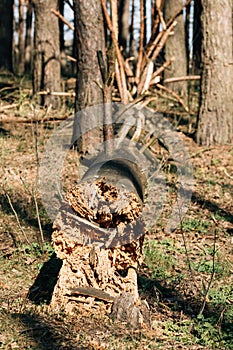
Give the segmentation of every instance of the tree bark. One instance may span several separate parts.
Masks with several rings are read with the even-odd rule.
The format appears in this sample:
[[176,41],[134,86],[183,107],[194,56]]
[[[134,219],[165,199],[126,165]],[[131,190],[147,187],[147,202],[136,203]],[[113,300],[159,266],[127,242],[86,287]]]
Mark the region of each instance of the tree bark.
[[232,82],[233,74],[232,38],[232,7],[233,5],[231,0],[223,0],[216,2],[211,2],[204,0],[203,5],[202,25],[203,31],[203,38],[202,59],[203,67],[201,83],[201,97],[198,124],[197,133],[197,142],[201,145],[225,144],[233,142],[233,105]]
[[0,69],[4,69],[7,70],[12,71],[12,52],[13,30],[13,0],[2,0],[0,3],[0,11],[1,15],[0,26]]
[[[76,90],[75,109],[76,113],[73,132],[73,142],[77,142],[78,150],[84,153],[94,149],[96,144],[103,141],[103,132],[100,127],[95,128],[95,130],[89,130],[91,126],[98,125],[103,125],[103,113],[98,113],[98,115],[89,113],[88,116],[85,112],[86,107],[103,104],[104,100],[103,89],[103,83],[97,55],[97,51],[101,51],[103,56],[103,60],[106,61],[105,37],[101,2],[97,0],[75,0],[74,3],[75,25],[75,32],[77,47],[77,77]],[[78,135],[81,135],[78,141]]]
[[31,72],[32,64],[32,17],[33,11],[32,0],[28,0],[27,3],[26,22],[26,28],[25,47],[25,71],[27,72]]
[[[65,52],[65,47],[64,30],[64,25],[63,21],[59,20],[59,33],[60,49],[61,61],[61,65],[62,73],[65,74],[66,70],[66,60],[67,60]],[[59,12],[64,18],[64,0],[59,0]]]
[[186,50],[187,68],[187,72],[188,74],[191,73],[190,70],[190,53],[189,40],[190,36],[192,33],[190,31],[190,5],[189,3],[186,7],[186,12],[185,29],[185,42]]
[[18,47],[19,53],[18,68],[18,72],[21,76],[22,75],[24,74],[25,66],[25,35],[24,31],[25,25],[24,11],[24,7],[25,3],[24,0],[19,0],[18,9],[19,9],[18,14],[19,12],[18,29]]
[[51,13],[51,8],[58,9],[58,4],[57,0],[33,0],[35,15],[35,24],[34,47],[34,56],[33,79],[33,87],[34,93],[44,90],[48,92],[48,94],[41,97],[41,104],[47,106],[52,105],[52,107],[58,109],[60,106],[60,98],[49,94],[50,92],[61,91],[61,86],[60,82],[61,76],[60,54],[59,31],[58,18]]
[[[187,72],[187,65],[185,41],[185,33],[184,18],[182,13],[176,18],[177,24],[174,30],[174,35],[170,36],[166,43],[165,50],[166,61],[175,56],[175,59],[170,66],[165,72],[164,77],[165,79],[173,77],[186,76]],[[165,18],[166,23],[170,18],[172,18],[177,11],[182,8],[183,2],[182,0],[166,0],[164,4]],[[170,88],[180,96],[187,99],[187,82],[181,81],[182,82],[170,83],[169,82],[168,87]]]
[[119,17],[119,25],[118,23],[119,31],[119,45],[123,48],[123,52],[124,56],[126,56],[128,51],[127,50],[127,42],[129,35],[129,14],[130,4],[130,0],[120,0],[119,3],[119,11],[118,9]]
[[194,12],[193,33],[193,73],[199,75],[201,70],[201,58],[202,38],[201,20],[202,6],[202,0],[195,0],[194,3]]

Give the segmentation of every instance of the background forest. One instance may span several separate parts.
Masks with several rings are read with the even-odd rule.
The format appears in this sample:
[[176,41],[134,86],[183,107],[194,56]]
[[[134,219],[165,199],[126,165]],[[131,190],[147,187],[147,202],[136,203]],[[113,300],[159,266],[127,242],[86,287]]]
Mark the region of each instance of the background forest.
[[[204,0],[85,0],[0,0],[0,135],[1,145],[0,168],[0,301],[0,349],[7,349],[195,349],[233,349],[233,253],[232,249],[233,221],[233,145],[233,0],[210,1]],[[77,129],[86,130],[86,125],[96,125],[96,114],[87,121],[78,113],[88,107],[107,103],[119,103],[124,111],[129,106],[146,108],[168,120],[187,148],[193,169],[194,184],[189,209],[174,232],[167,232],[165,228],[177,199],[179,177],[177,165],[163,141],[152,134],[138,133],[151,120],[141,119],[126,122],[119,131],[112,121],[113,115],[105,110],[101,122],[104,127],[84,133],[75,146],[68,151],[62,170],[62,184],[65,191],[70,190],[77,179],[79,159],[92,152],[96,144],[117,137],[137,140],[143,149],[150,151],[157,160],[166,180],[167,195],[161,215],[149,229],[144,242],[143,262],[138,271],[139,296],[148,303],[150,310],[150,321],[146,328],[134,330],[127,326],[127,322],[117,324],[107,315],[92,310],[68,314],[63,309],[53,310],[49,305],[59,264],[51,244],[52,222],[43,205],[39,185],[40,162],[48,140],[61,122],[73,116],[73,138],[76,142]]]

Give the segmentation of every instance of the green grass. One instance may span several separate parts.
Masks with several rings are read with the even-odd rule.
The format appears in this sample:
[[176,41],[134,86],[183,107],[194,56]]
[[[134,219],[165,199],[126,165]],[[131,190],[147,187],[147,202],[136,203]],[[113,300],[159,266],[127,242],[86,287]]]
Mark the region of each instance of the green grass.
[[190,232],[188,231],[193,231],[201,233],[205,233],[209,231],[208,230],[211,224],[211,222],[207,220],[203,219],[204,220],[193,218],[189,218],[191,219],[186,219],[182,221],[182,229],[185,231]]
[[152,241],[146,242],[144,250],[145,262],[151,271],[151,277],[153,278],[160,279],[173,278],[174,271],[174,267],[177,267],[177,262],[174,256],[171,254],[175,252],[175,249],[171,240],[163,240],[161,241]]
[[[218,251],[217,254],[212,246],[203,250],[204,260],[203,258],[198,261],[192,261],[192,269],[206,280],[206,286],[213,271],[213,254],[215,254],[214,275],[213,282],[208,293],[206,306],[202,314],[198,316],[200,309],[202,297],[199,297],[199,306],[194,307],[193,315],[180,321],[176,319],[163,322],[164,333],[172,340],[188,347],[194,344],[205,347],[209,349],[233,349],[233,330],[232,326],[233,322],[233,285],[223,285],[223,278],[229,278],[231,273],[231,266]],[[188,271],[183,269],[182,273],[179,273],[179,261],[175,258],[175,253],[185,253],[183,248],[177,248],[172,240],[168,239],[163,239],[146,242],[144,253],[145,255],[145,261],[150,271],[151,276],[154,280],[153,285],[147,281],[142,279],[140,281],[145,290],[152,290],[156,288],[158,282],[167,281],[174,293],[174,283],[177,280],[181,281],[183,277],[187,276]],[[210,222],[193,219],[185,221],[185,229],[188,231],[197,230],[203,233],[207,232]],[[169,290],[164,291],[160,286],[160,295],[158,301],[158,306],[162,295],[169,294]],[[175,302],[172,308],[174,312],[179,311],[181,306]],[[207,281],[204,276],[209,276]],[[201,293],[205,293],[204,289]]]

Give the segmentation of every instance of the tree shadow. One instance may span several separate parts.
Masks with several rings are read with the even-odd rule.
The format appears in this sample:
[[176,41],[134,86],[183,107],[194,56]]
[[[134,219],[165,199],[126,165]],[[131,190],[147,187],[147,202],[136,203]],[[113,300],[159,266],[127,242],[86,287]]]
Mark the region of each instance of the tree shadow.
[[[138,277],[138,281],[139,291],[142,298],[146,297],[148,300],[152,300],[156,304],[158,308],[161,303],[164,305],[168,306],[171,311],[181,311],[189,316],[194,316],[196,309],[196,315],[201,306],[201,301],[199,300],[188,298],[186,299],[175,285],[167,286],[165,281],[159,281],[153,278],[149,278],[144,276],[144,275],[139,273]],[[195,308],[195,310],[189,306],[191,302]]]
[[[196,192],[193,192],[192,195],[192,202],[193,202],[197,203],[200,207],[208,209],[210,212],[214,213],[218,213],[224,220],[229,222],[233,224],[233,214],[223,209],[219,206],[211,201],[205,199]],[[233,234],[233,232],[230,233]]]
[[2,127],[2,123],[0,121],[0,137],[4,138],[5,137],[9,137],[11,135],[10,131],[5,129]]
[[40,316],[36,315],[17,313],[10,315],[14,320],[14,322],[17,321],[26,328],[20,334],[24,334],[27,339],[31,340],[36,343],[36,349],[39,350],[88,350],[89,348],[77,345],[76,347],[74,340],[73,342],[71,338],[69,330],[61,324],[57,324],[55,320],[53,323],[53,320],[49,321],[46,320]]
[[60,270],[62,266],[62,260],[58,258],[57,258],[55,252],[48,261],[44,263],[36,279],[31,287],[30,287],[27,298],[32,301],[36,304],[38,305],[42,303],[46,303],[49,304],[51,300],[54,289],[58,279],[58,275]]
[[181,313],[187,315],[192,322],[192,326],[190,329],[191,334],[198,338],[202,337],[201,333],[204,329],[208,332],[208,327],[205,329],[205,325],[209,323],[218,335],[215,339],[218,339],[219,344],[223,341],[228,344],[232,343],[233,337],[232,339],[233,329],[232,316],[223,317],[225,311],[228,305],[224,303],[214,304],[210,301],[206,303],[201,318],[199,318],[199,313],[203,305],[203,296],[194,294],[190,295],[187,291],[187,297],[185,294],[186,290],[182,292],[177,286],[166,286],[166,281],[159,281],[155,279],[146,277],[142,274],[139,274],[138,279],[139,291],[142,299],[146,298],[150,306],[152,305],[152,309],[156,308],[156,312],[160,312],[165,315],[168,309],[171,317],[171,311],[173,314],[173,319],[179,322]]

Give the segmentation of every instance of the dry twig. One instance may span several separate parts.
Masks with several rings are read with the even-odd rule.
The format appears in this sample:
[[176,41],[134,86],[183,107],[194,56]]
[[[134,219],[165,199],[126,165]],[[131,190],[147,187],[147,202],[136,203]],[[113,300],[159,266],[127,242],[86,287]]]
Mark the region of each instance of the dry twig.
[[167,61],[158,69],[152,74],[150,85],[152,85],[156,83],[157,83],[156,80],[157,77],[175,60],[175,58],[173,57]]
[[16,211],[8,194],[6,192],[5,194],[6,196],[9,204],[15,217],[17,223],[19,228],[23,235],[26,241],[30,246],[31,244],[31,243],[28,239],[26,234],[20,222],[18,215]]
[[191,76],[186,76],[176,77],[168,78],[164,80],[164,83],[170,83],[182,81],[193,80],[200,80],[200,75],[189,75]]
[[160,84],[157,84],[157,87],[166,92],[169,94],[171,94],[182,106],[186,112],[190,112],[189,111],[188,107],[184,104],[183,100],[181,99],[179,95],[178,95],[173,91],[172,90],[167,88]]
[[75,28],[74,27],[71,23],[64,18],[65,17],[61,15],[59,11],[57,11],[52,8],[51,10],[51,14],[52,13],[56,16],[65,24],[66,24],[73,32]]
[[[217,231],[215,228],[214,235],[214,244],[213,251],[212,266],[212,270],[209,282],[207,287],[205,291],[203,302],[200,310],[198,314],[198,316],[200,316],[202,315],[206,305],[207,300],[211,285],[212,284],[215,273],[215,267],[216,249],[217,235]],[[214,217],[213,219],[215,219]]]
[[109,15],[108,12],[106,5],[105,0],[101,0],[102,7],[106,22],[109,30],[111,34],[111,37],[115,46],[117,59],[119,66],[119,70],[122,88],[122,92],[121,99],[122,103],[124,104],[128,103],[128,93],[126,79],[124,67],[124,59],[119,48],[118,41]]

